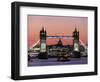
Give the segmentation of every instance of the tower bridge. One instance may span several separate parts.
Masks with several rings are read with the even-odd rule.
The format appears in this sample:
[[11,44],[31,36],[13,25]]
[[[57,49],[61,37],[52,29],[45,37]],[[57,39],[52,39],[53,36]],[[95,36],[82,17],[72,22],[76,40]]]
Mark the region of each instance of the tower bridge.
[[84,48],[86,48],[85,44],[82,42],[83,41],[79,39],[79,31],[77,31],[76,27],[71,36],[68,35],[64,36],[51,36],[47,35],[47,33],[45,29],[44,30],[44,26],[40,31],[40,38],[34,45],[33,44],[31,48],[35,47],[39,42],[40,44],[40,52],[38,56],[41,60],[42,59],[48,58],[47,47],[47,46],[46,42],[47,38],[57,38],[62,39],[60,38],[72,39],[73,41],[73,46],[72,44],[73,48],[73,52],[75,56],[76,57],[80,57],[80,46],[79,48],[80,44],[84,46]]

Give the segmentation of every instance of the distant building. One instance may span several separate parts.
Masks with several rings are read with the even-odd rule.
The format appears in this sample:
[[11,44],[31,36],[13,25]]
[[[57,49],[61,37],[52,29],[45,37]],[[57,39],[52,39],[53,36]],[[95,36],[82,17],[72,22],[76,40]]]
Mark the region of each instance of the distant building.
[[63,45],[62,41],[61,40],[60,38],[58,42],[58,43],[54,45],[48,45],[47,47],[47,51],[49,56],[57,56],[57,55],[59,51],[66,54],[70,52],[71,52],[72,49],[70,45]]

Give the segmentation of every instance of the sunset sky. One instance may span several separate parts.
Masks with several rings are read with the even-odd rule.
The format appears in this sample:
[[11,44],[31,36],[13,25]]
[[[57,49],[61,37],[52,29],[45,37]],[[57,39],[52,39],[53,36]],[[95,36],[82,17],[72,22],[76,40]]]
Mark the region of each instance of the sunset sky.
[[[87,28],[88,24],[88,18],[86,17],[79,17],[63,16],[49,16],[33,15],[28,15],[28,47],[30,47],[39,40],[39,33],[42,28],[42,27],[46,27],[45,28],[47,32],[47,35],[56,36],[54,35],[62,36],[64,35],[65,36],[67,35],[72,36],[72,32],[74,31],[75,27],[79,30],[80,34],[80,38],[85,44],[87,43],[87,39],[88,35],[87,36],[88,28],[87,30],[88,26]],[[56,44],[59,39],[47,39],[47,45],[49,45]],[[72,39],[68,39],[62,38],[64,39],[61,39],[64,45],[71,44],[72,44]]]

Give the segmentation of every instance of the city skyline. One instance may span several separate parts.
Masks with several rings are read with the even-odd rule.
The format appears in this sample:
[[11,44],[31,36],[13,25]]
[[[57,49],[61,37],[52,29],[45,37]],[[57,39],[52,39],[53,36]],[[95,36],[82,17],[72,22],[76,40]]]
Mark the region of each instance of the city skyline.
[[[29,15],[28,18],[28,48],[32,46],[39,38],[39,33],[43,26],[46,30],[47,31],[47,35],[52,36],[72,36],[72,34],[75,28],[77,28],[80,33],[80,38],[86,45],[87,43],[87,35],[88,37],[87,32],[87,28],[88,18],[86,17],[78,17],[62,16],[43,16]],[[48,45],[51,44],[49,45],[56,44],[58,40],[59,39],[47,39],[47,45]],[[70,39],[62,39],[62,41],[64,45],[71,44],[72,44],[72,40]]]

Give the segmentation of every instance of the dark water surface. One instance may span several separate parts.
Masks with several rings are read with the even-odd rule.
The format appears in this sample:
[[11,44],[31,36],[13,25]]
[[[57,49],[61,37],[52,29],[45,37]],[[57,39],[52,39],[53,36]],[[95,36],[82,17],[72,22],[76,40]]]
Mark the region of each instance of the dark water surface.
[[49,66],[54,65],[70,65],[83,64],[87,64],[88,62],[88,61],[87,57],[83,57],[79,58],[71,58],[70,61],[57,61],[57,58],[53,58],[45,59],[39,59],[35,58],[37,59],[32,59],[32,61],[28,62],[28,66],[47,66],[51,65]]

